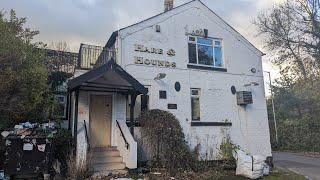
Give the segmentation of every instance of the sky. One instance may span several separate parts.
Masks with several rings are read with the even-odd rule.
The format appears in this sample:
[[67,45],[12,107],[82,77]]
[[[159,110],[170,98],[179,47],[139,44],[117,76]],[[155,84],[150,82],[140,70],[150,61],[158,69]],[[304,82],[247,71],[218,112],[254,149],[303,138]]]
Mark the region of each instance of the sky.
[[[82,43],[104,46],[112,32],[118,29],[135,23],[155,15],[159,13],[163,12],[163,0],[0,0],[0,10],[8,12],[12,9],[16,10],[18,17],[27,17],[27,26],[32,29],[41,31],[35,40],[49,44],[53,42],[67,42],[72,50],[77,53],[81,42]],[[263,45],[262,39],[258,37],[255,27],[252,23],[259,13],[268,9],[277,3],[280,3],[284,0],[202,0],[206,5],[236,29],[259,49],[268,54]],[[266,55],[263,59],[263,66],[265,71],[271,71],[273,76],[277,76],[277,69],[269,63],[270,56]],[[175,7],[191,0],[174,0]]]

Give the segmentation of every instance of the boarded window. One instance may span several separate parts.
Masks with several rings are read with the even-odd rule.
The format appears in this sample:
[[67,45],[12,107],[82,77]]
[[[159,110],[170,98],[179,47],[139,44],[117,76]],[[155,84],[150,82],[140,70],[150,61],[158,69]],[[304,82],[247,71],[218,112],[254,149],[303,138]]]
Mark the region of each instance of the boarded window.
[[195,121],[199,121],[200,119],[200,89],[191,89],[191,106],[192,120]]

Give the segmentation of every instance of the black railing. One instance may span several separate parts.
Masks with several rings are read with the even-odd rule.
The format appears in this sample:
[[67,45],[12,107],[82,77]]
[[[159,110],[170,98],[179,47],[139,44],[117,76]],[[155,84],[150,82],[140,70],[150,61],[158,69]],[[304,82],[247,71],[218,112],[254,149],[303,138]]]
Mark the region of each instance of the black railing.
[[115,51],[108,48],[92,45],[82,44],[80,45],[79,54],[78,67],[80,67],[82,69],[92,69],[95,67],[101,66],[102,65],[106,63],[110,60],[115,58]]
[[77,68],[78,60],[78,53],[74,53],[70,52],[62,51],[47,49],[45,49],[44,56],[45,54],[44,64],[49,72],[59,72],[57,71],[73,74],[76,68]]
[[121,135],[125,142],[127,150],[128,148],[129,150],[130,146],[126,138],[125,137],[120,125],[118,121],[119,120],[116,120],[118,128],[119,128]]
[[87,129],[86,121],[84,119],[84,121],[85,135],[87,143],[87,149],[90,150],[90,142]]

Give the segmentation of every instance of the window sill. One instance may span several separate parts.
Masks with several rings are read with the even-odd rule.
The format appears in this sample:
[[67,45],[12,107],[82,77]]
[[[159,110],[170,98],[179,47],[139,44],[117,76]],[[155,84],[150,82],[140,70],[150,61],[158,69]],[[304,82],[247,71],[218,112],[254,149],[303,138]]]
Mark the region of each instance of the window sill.
[[205,66],[194,64],[188,64],[187,67],[191,69],[196,69],[205,70],[216,71],[223,72],[227,72],[227,69],[225,68],[217,67]]
[[191,126],[232,126],[232,123],[230,122],[191,122]]

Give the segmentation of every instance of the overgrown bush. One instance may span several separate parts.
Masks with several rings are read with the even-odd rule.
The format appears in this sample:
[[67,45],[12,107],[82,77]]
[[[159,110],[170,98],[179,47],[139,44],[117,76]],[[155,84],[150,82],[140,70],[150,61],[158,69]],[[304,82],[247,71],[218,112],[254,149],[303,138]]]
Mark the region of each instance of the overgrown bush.
[[230,138],[229,136],[225,138],[221,141],[219,154],[222,161],[222,163],[221,167],[224,169],[235,169],[236,167],[236,161],[233,156],[233,154],[235,151],[240,149],[240,147],[232,143]]
[[68,169],[68,164],[70,164],[70,159],[72,152],[74,143],[73,138],[71,132],[65,129],[59,129],[56,135],[55,136],[55,144],[56,148],[55,153],[55,158],[58,159],[61,164],[61,174],[64,176],[66,176]]
[[193,169],[197,161],[198,156],[198,152],[192,152],[186,142],[184,134],[179,122],[176,117],[172,114],[166,111],[158,110],[152,110],[143,112],[140,118],[141,128],[142,134],[147,140],[147,145],[151,154],[152,162],[151,167],[162,167],[167,168],[170,174],[175,174],[179,170],[188,170]]
[[71,180],[77,180],[90,179],[88,178],[92,175],[91,173],[88,166],[86,165],[89,163],[85,163],[78,167],[76,161],[76,157],[71,155],[68,160],[67,162],[68,164],[68,170],[66,179]]

